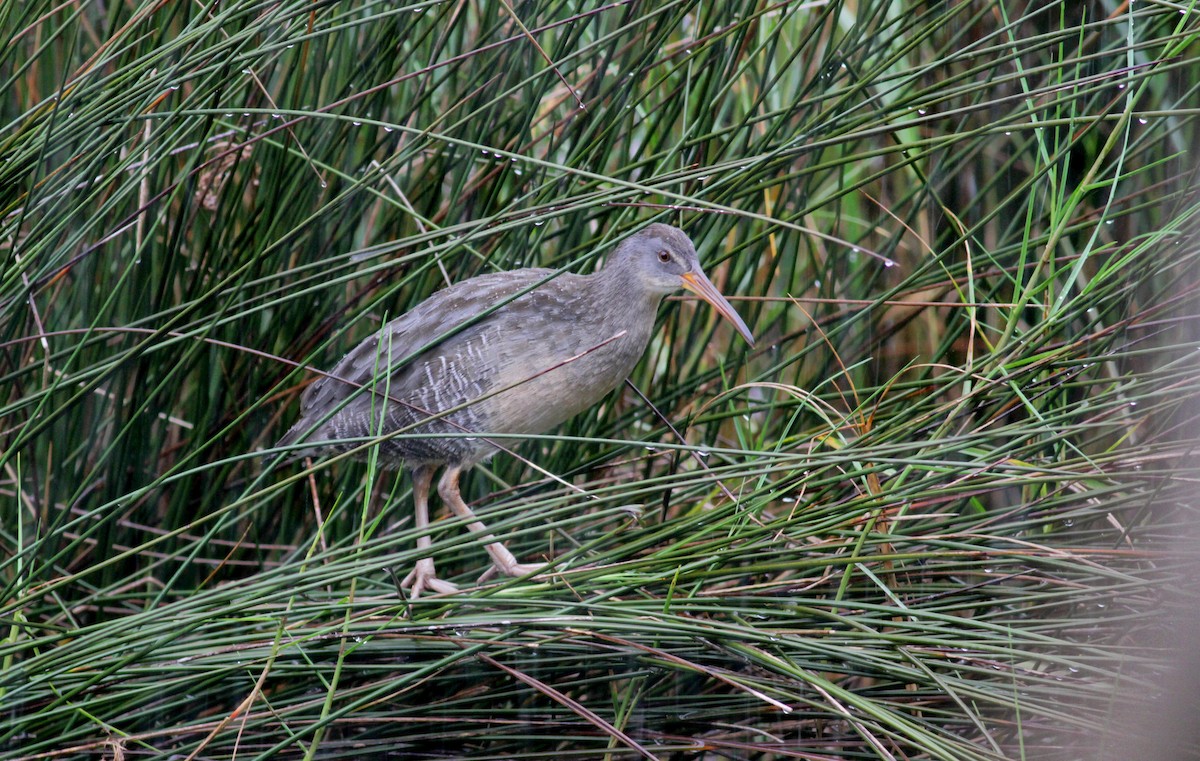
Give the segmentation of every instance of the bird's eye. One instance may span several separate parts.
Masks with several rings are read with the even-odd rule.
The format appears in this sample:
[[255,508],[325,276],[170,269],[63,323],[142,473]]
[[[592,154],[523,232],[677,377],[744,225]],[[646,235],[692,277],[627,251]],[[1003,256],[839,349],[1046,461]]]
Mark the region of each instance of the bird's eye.
[[671,261],[672,258],[670,252],[664,250],[660,250],[658,254],[659,261],[663,263],[667,263]]

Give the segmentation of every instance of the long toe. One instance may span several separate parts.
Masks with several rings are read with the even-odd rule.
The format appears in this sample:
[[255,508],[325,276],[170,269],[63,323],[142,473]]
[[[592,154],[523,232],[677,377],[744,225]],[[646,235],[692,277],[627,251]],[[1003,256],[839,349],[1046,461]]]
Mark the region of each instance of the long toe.
[[480,582],[485,581],[498,573],[512,577],[521,577],[539,574],[548,564],[541,563],[533,564],[513,563],[504,565],[496,564],[486,570],[479,579]]
[[431,559],[421,559],[401,583],[402,587],[410,589],[410,593],[413,598],[418,598],[423,591],[428,590],[435,593],[446,594],[458,591],[458,587],[452,583],[438,578]]

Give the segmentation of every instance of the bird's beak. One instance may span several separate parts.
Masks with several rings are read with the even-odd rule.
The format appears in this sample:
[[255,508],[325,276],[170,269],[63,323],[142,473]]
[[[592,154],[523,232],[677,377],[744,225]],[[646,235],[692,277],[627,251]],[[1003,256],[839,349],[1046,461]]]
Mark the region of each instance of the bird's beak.
[[682,287],[696,294],[715,308],[719,314],[734,325],[737,330],[750,346],[754,346],[754,339],[749,329],[743,320],[707,277],[700,270],[681,274]]

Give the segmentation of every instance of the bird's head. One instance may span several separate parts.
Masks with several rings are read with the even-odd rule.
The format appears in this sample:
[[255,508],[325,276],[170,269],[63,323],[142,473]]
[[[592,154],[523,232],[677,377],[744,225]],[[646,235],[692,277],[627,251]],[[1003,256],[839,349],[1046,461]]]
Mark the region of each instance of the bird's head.
[[754,343],[752,334],[742,319],[704,273],[700,265],[693,243],[682,230],[668,225],[657,223],[648,226],[621,242],[613,255],[610,265],[625,269],[639,286],[652,293],[667,294],[682,288],[691,291],[714,307],[720,315],[730,322],[750,345]]

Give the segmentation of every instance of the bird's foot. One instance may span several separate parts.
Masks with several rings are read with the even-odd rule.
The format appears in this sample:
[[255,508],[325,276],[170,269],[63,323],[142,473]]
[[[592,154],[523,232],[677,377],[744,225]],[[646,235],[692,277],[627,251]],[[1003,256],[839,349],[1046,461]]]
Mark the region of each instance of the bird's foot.
[[494,577],[499,573],[511,577],[535,576],[549,565],[544,563],[528,564],[514,563],[501,564],[497,563],[488,568],[478,579],[480,583]]
[[410,588],[410,593],[413,598],[418,598],[423,590],[429,590],[435,593],[447,594],[458,591],[458,587],[453,583],[439,579],[436,575],[435,567],[432,558],[423,558],[418,560],[414,568],[404,579],[401,583],[401,587]]

